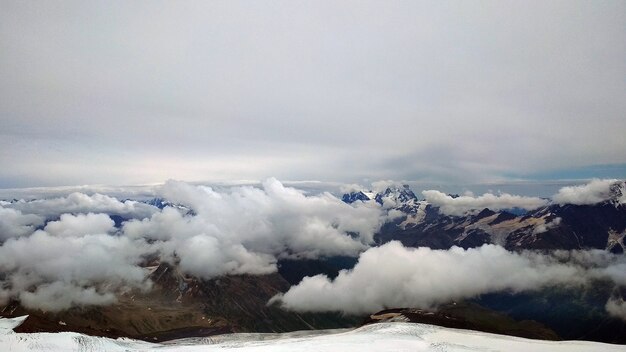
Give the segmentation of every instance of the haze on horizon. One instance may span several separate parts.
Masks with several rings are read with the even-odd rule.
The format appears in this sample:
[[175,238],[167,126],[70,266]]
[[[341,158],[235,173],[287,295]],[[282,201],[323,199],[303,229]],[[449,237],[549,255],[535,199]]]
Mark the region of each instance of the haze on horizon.
[[255,2],[226,1],[198,2],[3,1],[0,5],[0,103],[0,188],[94,184],[134,184],[180,180],[260,180],[272,176],[282,180],[314,180],[364,184],[374,180],[389,179],[451,184],[626,177],[626,28],[626,1],[536,1],[476,2],[277,1]]

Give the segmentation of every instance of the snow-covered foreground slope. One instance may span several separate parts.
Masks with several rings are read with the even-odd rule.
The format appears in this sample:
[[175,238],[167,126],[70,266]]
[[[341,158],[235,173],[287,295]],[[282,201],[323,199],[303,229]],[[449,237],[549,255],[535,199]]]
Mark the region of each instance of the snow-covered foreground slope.
[[0,319],[0,350],[5,351],[185,351],[189,352],[218,350],[255,351],[431,351],[441,352],[446,351],[554,351],[581,352],[600,351],[604,352],[617,351],[626,351],[626,346],[578,341],[559,342],[532,340],[457,329],[452,329],[429,325],[409,323],[382,323],[369,325],[353,330],[312,331],[281,334],[233,334],[202,338],[183,339],[160,344],[124,339],[113,339],[89,336],[71,332],[19,334],[13,332],[12,328],[20,324],[26,317],[11,319]]

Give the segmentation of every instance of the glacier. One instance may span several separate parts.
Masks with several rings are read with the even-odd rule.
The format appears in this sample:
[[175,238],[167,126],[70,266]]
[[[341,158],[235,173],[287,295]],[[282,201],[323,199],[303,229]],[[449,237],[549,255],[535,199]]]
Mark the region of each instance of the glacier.
[[369,351],[453,352],[470,351],[476,352],[491,351],[524,352],[528,351],[573,352],[597,352],[626,351],[626,346],[584,341],[550,341],[526,339],[467,330],[447,328],[425,324],[396,322],[371,324],[354,329],[322,330],[285,333],[240,333],[174,340],[161,343],[153,343],[123,338],[115,339],[91,336],[72,332],[46,333],[15,333],[12,329],[22,323],[27,316],[15,318],[0,318],[0,350],[13,352],[76,351],[124,351],[128,352],[151,351],[180,351],[191,352],[200,351],[235,350],[240,352],[257,351],[334,351],[356,352]]

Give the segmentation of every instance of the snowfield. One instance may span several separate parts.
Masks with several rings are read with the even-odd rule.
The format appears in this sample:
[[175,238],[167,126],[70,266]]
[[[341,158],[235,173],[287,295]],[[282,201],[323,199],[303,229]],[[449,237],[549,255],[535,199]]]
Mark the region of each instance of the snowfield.
[[277,334],[237,334],[221,335],[203,338],[193,338],[171,341],[164,343],[151,343],[127,339],[113,339],[68,332],[58,333],[41,333],[21,334],[15,333],[11,330],[20,324],[27,316],[10,319],[0,319],[0,350],[5,351],[132,351],[194,351],[235,350],[240,352],[255,351],[408,351],[414,352],[427,351],[443,352],[448,351],[502,351],[513,352],[517,351],[584,352],[603,351],[626,351],[626,346],[582,341],[573,341],[557,342],[525,339],[465,330],[445,328],[431,325],[410,323],[383,323],[368,325],[352,330],[338,330],[312,331]]

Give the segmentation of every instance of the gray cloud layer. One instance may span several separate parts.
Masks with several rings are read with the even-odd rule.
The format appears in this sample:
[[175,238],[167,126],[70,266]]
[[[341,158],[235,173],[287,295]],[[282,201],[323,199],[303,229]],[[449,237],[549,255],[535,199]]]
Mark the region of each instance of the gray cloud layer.
[[258,179],[274,175],[282,179],[317,179],[362,182],[362,178],[446,180],[471,182],[557,169],[626,162],[625,120],[626,58],[626,4],[619,1],[589,2],[585,1],[429,2],[324,1],[308,2],[272,1],[265,3],[222,1],[180,3],[52,1],[40,2],[3,0],[0,11],[0,122],[3,147],[0,153],[0,187],[93,183],[130,184],[159,181],[170,178],[191,180]]
[[[357,264],[352,270],[342,271],[334,281],[323,275],[305,278],[283,295],[278,295],[270,302],[278,302],[285,308],[300,311],[340,311],[348,313],[370,313],[389,307],[410,307],[431,308],[439,304],[491,292],[532,290],[547,286],[566,285],[581,285],[598,278],[608,279],[619,285],[626,286],[626,258],[609,254],[603,251],[560,252],[550,255],[528,252],[519,254],[507,251],[501,247],[490,245],[466,250],[456,247],[449,250],[434,250],[427,248],[405,248],[398,242],[391,242],[382,246],[369,249],[361,255]],[[611,300],[607,304],[607,310],[617,316],[623,306]]]

